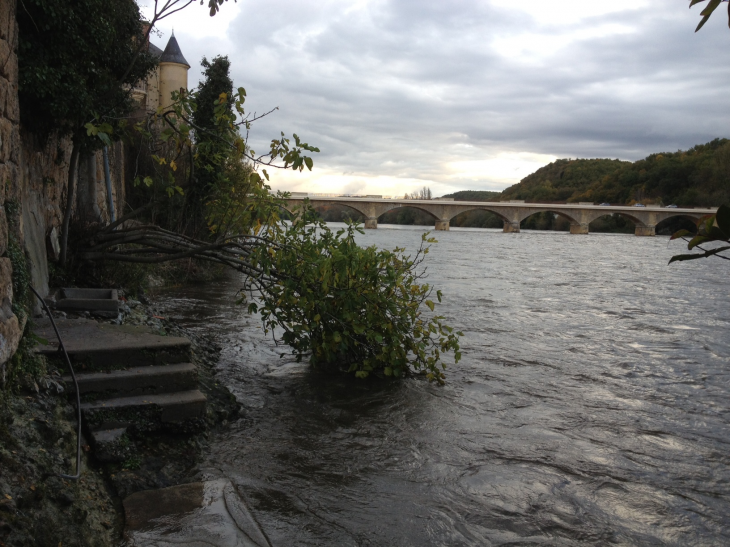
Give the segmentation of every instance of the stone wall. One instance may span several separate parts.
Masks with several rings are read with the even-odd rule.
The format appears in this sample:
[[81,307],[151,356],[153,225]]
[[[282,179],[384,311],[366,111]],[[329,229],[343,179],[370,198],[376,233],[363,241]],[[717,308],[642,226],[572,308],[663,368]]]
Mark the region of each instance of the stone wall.
[[[24,325],[12,312],[12,266],[6,254],[9,237],[18,242],[26,256],[32,285],[44,297],[49,291],[49,263],[57,258],[52,242],[55,235],[59,234],[65,208],[69,165],[72,146],[69,138],[52,138],[42,143],[21,130],[18,94],[18,61],[17,57],[18,31],[15,15],[17,0],[0,0],[0,385],[5,381],[5,364],[14,353],[22,336]],[[74,205],[74,215],[78,216],[83,211],[92,210],[97,222],[107,223],[110,219],[102,150],[91,156],[83,159],[79,167],[78,189]],[[110,170],[115,209],[121,211],[124,203],[124,148],[120,142],[109,148]],[[36,302],[34,313],[41,313],[40,303]]]
[[12,311],[13,288],[12,283],[12,264],[7,256],[8,236],[8,224],[5,205],[9,195],[13,195],[20,186],[20,154],[17,45],[18,31],[15,16],[16,0],[0,0],[0,380],[4,382],[5,374],[5,363],[15,352],[22,335],[23,327]]

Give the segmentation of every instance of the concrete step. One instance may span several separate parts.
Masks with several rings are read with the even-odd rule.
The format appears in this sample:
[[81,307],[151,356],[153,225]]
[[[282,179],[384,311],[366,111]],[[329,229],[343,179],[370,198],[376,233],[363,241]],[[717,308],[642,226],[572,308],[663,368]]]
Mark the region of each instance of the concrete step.
[[55,305],[56,309],[72,312],[88,311],[94,314],[104,316],[102,317],[116,318],[119,312],[118,309],[119,303],[117,290],[111,289],[93,289],[61,288],[56,295],[57,299]]
[[[69,356],[79,372],[95,372],[122,369],[132,367],[185,363],[189,363],[192,357],[190,341],[185,338],[159,335],[152,333],[148,327],[124,325],[102,324],[92,320],[82,319],[57,319],[56,323]],[[65,363],[59,351],[58,340],[47,317],[36,321],[33,333],[47,341],[47,345],[39,344],[34,350],[57,362],[60,369],[65,370]]]
[[[188,363],[135,367],[123,370],[114,370],[106,372],[85,372],[77,374],[80,395],[102,395],[106,398],[117,396],[128,396],[167,393],[195,389],[198,384],[197,370],[194,364]],[[76,390],[70,375],[63,378],[72,393]]]
[[139,432],[148,432],[163,429],[171,429],[183,432],[195,430],[203,425],[202,420],[205,415],[207,397],[199,390],[189,390],[181,392],[113,398],[82,403],[81,407],[83,419],[88,430],[92,432],[124,428]]

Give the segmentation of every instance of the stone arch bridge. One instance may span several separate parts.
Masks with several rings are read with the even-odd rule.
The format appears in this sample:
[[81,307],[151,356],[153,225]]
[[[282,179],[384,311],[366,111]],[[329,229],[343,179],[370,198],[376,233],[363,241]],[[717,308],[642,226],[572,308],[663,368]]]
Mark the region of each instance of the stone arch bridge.
[[365,229],[377,229],[378,218],[386,212],[402,207],[410,207],[426,212],[434,218],[436,230],[449,230],[450,220],[456,216],[467,211],[480,210],[491,212],[501,218],[504,223],[504,233],[515,233],[520,231],[520,223],[531,215],[541,212],[550,212],[566,218],[570,223],[570,234],[588,234],[591,222],[605,215],[618,214],[630,219],[635,225],[635,235],[640,236],[654,236],[656,225],[666,219],[677,216],[695,220],[704,215],[716,213],[716,208],[699,209],[691,208],[664,208],[656,206],[639,207],[625,206],[603,206],[584,203],[574,204],[548,204],[516,202],[476,202],[441,200],[424,200],[384,199],[377,197],[328,197],[297,195],[292,195],[287,202],[290,208],[300,205],[304,199],[309,199],[313,206],[334,205],[345,206],[365,216]]

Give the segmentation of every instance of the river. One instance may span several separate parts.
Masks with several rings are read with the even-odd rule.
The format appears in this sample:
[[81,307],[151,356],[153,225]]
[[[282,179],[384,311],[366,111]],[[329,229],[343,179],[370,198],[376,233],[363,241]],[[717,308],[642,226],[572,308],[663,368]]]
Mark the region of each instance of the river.
[[[429,282],[444,292],[444,303],[437,309],[447,323],[463,331],[461,363],[449,367],[443,388],[416,377],[396,383],[317,376],[262,334],[259,321],[232,303],[237,281],[169,291],[157,300],[161,309],[190,328],[215,332],[223,344],[218,380],[227,385],[243,405],[240,419],[214,438],[203,466],[206,476],[230,478],[275,546],[730,545],[730,264],[719,259],[667,265],[669,257],[686,248],[667,239],[601,234],[582,236],[551,232],[508,234],[490,230],[454,229],[439,233],[427,259]],[[423,228],[382,226],[359,237],[361,244],[416,249]]]

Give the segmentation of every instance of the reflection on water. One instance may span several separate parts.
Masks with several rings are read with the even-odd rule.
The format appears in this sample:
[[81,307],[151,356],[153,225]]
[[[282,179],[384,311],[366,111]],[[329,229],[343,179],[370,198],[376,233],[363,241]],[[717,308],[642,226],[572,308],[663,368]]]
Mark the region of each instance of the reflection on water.
[[[436,234],[439,240],[428,256],[429,281],[444,291],[444,304],[438,308],[449,324],[463,331],[463,361],[448,370],[446,387],[433,386],[419,378],[387,383],[323,377],[310,372],[263,336],[257,320],[232,305],[236,282],[175,291],[160,299],[168,314],[181,316],[191,328],[215,329],[225,346],[218,374],[243,404],[243,417],[215,440],[205,465],[211,477],[223,476],[236,484],[274,545],[730,545],[730,336],[730,288],[727,265],[718,260],[666,266],[669,257],[683,249],[664,238],[602,235],[574,236],[552,233],[505,234],[487,230],[455,230]],[[360,241],[388,248],[419,245],[420,231],[413,226],[368,231]]]

